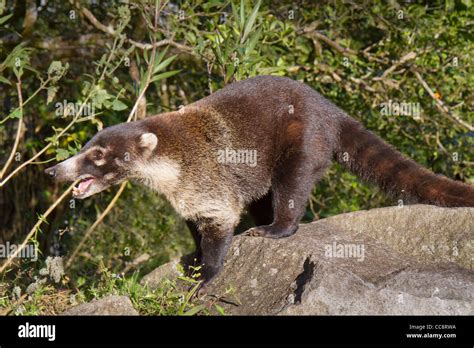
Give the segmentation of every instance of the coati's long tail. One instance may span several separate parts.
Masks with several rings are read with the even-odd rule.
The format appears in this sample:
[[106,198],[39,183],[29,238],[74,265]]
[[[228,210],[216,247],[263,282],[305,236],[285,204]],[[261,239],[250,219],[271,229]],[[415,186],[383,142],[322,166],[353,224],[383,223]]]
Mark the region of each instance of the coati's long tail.
[[336,151],[336,157],[339,162],[364,179],[378,184],[382,189],[407,203],[421,203],[452,207],[474,207],[474,186],[450,179],[441,175],[437,175],[424,168],[412,160],[407,158],[373,133],[367,130],[358,121],[348,118],[342,122],[340,133],[339,147]]

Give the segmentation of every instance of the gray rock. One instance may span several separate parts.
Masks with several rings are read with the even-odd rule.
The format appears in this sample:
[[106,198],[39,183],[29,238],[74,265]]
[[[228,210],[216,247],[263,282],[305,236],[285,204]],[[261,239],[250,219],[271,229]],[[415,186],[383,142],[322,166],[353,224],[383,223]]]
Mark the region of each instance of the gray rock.
[[413,205],[400,208],[396,207],[380,208],[367,211],[359,211],[335,216],[315,222],[321,226],[333,226],[348,232],[352,235],[361,234],[372,237],[385,243],[400,253],[411,255],[423,262],[439,262],[443,261],[452,262],[469,269],[473,270],[474,240],[474,208],[443,208],[427,205]]
[[[229,314],[240,315],[353,315],[362,314],[463,315],[474,313],[474,274],[468,262],[472,256],[473,220],[474,208],[449,209],[426,206],[411,206],[402,208],[394,207],[347,214],[300,226],[299,231],[292,237],[276,240],[256,237],[236,236],[226,259],[224,270],[210,286],[208,294],[224,297],[221,304]],[[458,256],[454,257],[449,251],[454,242],[458,248]],[[423,246],[434,243],[435,247],[429,254]]]
[[74,316],[81,315],[132,315],[134,316],[139,314],[134,308],[130,299],[126,296],[117,296],[113,295],[109,296],[73,307],[69,309],[62,313],[62,315],[70,315]]
[[63,261],[62,257],[54,257],[48,256],[46,259],[46,267],[41,269],[40,268],[39,274],[43,276],[49,276],[55,283],[59,283],[62,277],[65,273],[64,270]]
[[162,280],[167,279],[174,279],[180,275],[178,268],[179,262],[180,264],[180,259],[175,259],[160,266],[148,274],[143,277],[140,282],[141,285],[147,285],[151,288],[157,287]]

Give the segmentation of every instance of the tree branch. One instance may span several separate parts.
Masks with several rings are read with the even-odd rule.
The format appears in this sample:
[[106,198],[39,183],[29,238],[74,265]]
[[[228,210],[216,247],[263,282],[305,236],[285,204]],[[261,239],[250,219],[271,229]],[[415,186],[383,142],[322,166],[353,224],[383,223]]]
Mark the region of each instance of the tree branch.
[[[170,39],[166,39],[152,43],[143,43],[135,41],[127,37],[126,41],[138,48],[144,50],[149,50],[151,49],[169,45],[188,53],[192,52],[193,50],[192,48],[183,44],[178,43]],[[109,35],[113,36],[117,35],[115,30],[110,26],[106,26],[99,21],[97,19],[87,8],[82,8],[77,5],[79,9],[83,14],[91,23],[94,26],[101,31]]]
[[410,69],[423,87],[434,101],[436,108],[460,125],[466,128],[471,131],[474,131],[474,127],[461,119],[459,116],[454,113],[440,100],[436,97],[433,91],[422,77],[419,72],[413,69]]
[[126,181],[121,184],[119,189],[105,209],[91,226],[87,230],[79,243],[69,258],[65,266],[67,268],[69,267],[88,238],[96,227],[103,221],[106,216],[111,210],[124,190],[126,186],[127,182]]
[[80,180],[76,180],[73,184],[72,183],[64,193],[53,203],[36,223],[25,238],[21,245],[17,248],[13,254],[9,256],[9,257],[5,262],[0,268],[0,274],[11,264],[13,260],[23,249],[27,244],[31,237],[35,234],[37,230],[45,220],[45,219],[56,207],[70,192],[74,186]]
[[[103,221],[106,216],[111,210],[118,200],[124,190],[126,186],[127,182],[123,182],[119,189],[106,208],[100,215],[94,223],[90,227],[85,234],[67,262],[65,267],[69,267],[75,258],[86,241],[92,233],[95,228]],[[148,66],[147,73],[147,77],[140,93],[126,121],[126,122],[130,122],[134,117],[141,102],[144,97],[146,91],[150,84],[156,57],[156,47],[154,47],[152,51],[151,58]],[[157,8],[155,8],[155,28],[157,25],[157,21],[159,13]],[[146,114],[146,103],[144,113]]]
[[344,55],[362,55],[366,57],[369,61],[373,61],[386,64],[390,62],[388,59],[384,59],[376,57],[366,51],[358,52],[350,48],[341,46],[340,44],[332,40],[326,36],[316,30],[317,23],[313,23],[299,31],[300,33],[308,35],[313,37],[325,43],[330,47],[334,49],[340,53]]
[[23,127],[23,100],[21,88],[21,80],[19,79],[16,85],[17,87],[19,103],[20,117],[19,116],[17,131],[14,144],[10,154],[5,164],[0,172],[0,179],[3,178],[3,177],[11,163],[12,162],[19,144],[20,139]]
[[389,68],[385,70],[383,74],[379,77],[374,77],[373,80],[376,81],[385,79],[386,77],[394,71],[400,66],[407,62],[407,61],[415,59],[418,55],[416,53],[412,51],[405,55],[397,61]]

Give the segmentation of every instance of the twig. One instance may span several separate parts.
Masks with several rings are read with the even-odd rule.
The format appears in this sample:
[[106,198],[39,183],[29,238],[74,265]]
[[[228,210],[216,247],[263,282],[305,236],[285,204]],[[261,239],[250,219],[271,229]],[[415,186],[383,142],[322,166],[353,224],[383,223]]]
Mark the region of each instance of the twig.
[[412,51],[405,55],[399,60],[394,63],[391,67],[384,71],[384,73],[379,77],[374,77],[373,80],[375,81],[384,79],[401,65],[410,60],[416,59],[417,55],[416,53]]
[[[38,93],[44,89],[47,84],[52,80],[50,79],[52,78],[48,77],[49,78],[43,81],[42,82],[39,88],[34,91],[22,104],[23,107],[29,103]],[[1,120],[0,119],[0,124],[2,124],[8,120],[9,118],[9,116],[7,116],[7,117]]]
[[17,131],[14,144],[10,154],[5,164],[0,172],[0,179],[3,178],[3,177],[11,163],[12,162],[19,144],[21,134],[23,127],[23,100],[21,88],[21,81],[19,78],[18,81],[16,85],[17,87],[19,103],[20,117],[19,116]]
[[31,237],[35,234],[37,230],[44,220],[56,207],[69,193],[77,182],[80,180],[76,180],[73,184],[71,184],[68,188],[46,211],[36,223],[25,238],[21,245],[17,248],[13,254],[5,261],[0,268],[0,273],[2,273],[11,263],[16,256],[21,252],[28,242]]
[[344,54],[349,54],[356,55],[359,53],[349,48],[345,47],[344,47],[340,45],[336,42],[330,39],[324,35],[316,31],[312,32],[311,31],[311,35],[324,42],[329,46],[341,53]]
[[[13,255],[8,258],[6,262],[2,265],[0,269],[0,274],[11,264],[13,259],[17,256],[26,245],[29,239],[35,234],[37,229],[43,222],[46,218],[56,207],[80,180],[76,180],[75,182],[71,184],[68,188],[47,210],[38,220],[26,237],[22,244],[17,248]],[[18,167],[4,180],[0,183],[0,187],[4,185],[10,178],[22,168],[31,163],[43,153],[51,146],[52,146],[52,142],[51,142],[35,155]],[[71,122],[58,134],[56,138],[58,138],[64,134],[76,121],[81,114],[83,109],[89,99],[90,99],[92,91],[87,96],[76,114]],[[107,70],[107,66],[111,59],[113,54],[110,54],[100,77],[99,80],[100,81],[104,78]],[[112,53],[115,48],[115,40]]]
[[[28,165],[32,163],[52,146],[54,144],[50,141],[43,149],[36,153],[36,154],[13,170],[4,180],[0,182],[0,187],[4,186],[6,182],[10,180],[13,176],[23,168]],[[75,123],[78,117],[81,113],[90,97],[90,93],[84,101],[73,119],[55,138],[59,138],[67,132]]]
[[342,54],[347,55],[353,55],[357,56],[357,55],[361,54],[366,57],[370,61],[375,61],[379,63],[383,63],[385,64],[389,63],[389,60],[380,58],[374,56],[368,52],[364,51],[360,52],[360,53],[350,48],[342,46],[316,30],[314,23],[300,30],[304,34],[308,34],[313,37],[324,42],[329,46]]
[[473,131],[474,127],[461,119],[460,117],[451,111],[449,109],[441,100],[437,98],[432,90],[428,85],[421,75],[417,71],[412,69],[412,71],[416,77],[423,87],[434,101],[436,108],[446,115],[459,124],[471,131]]
[[111,210],[115,204],[122,193],[126,186],[127,182],[123,182],[117,192],[104,211],[100,215],[97,219],[88,229],[78,245],[68,260],[65,267],[68,268],[71,264],[84,244],[86,240],[91,234],[94,229],[102,222],[105,217]]
[[168,45],[173,46],[183,51],[188,52],[192,52],[193,50],[191,47],[178,43],[170,39],[164,39],[160,41],[156,42],[152,44],[148,43],[140,43],[130,39],[128,41],[134,46],[143,50],[147,50],[164,46]]
[[[188,52],[192,52],[193,50],[191,47],[178,43],[170,39],[166,39],[152,43],[143,43],[135,41],[129,38],[125,40],[137,48],[144,50],[148,50],[168,45],[173,46],[183,51]],[[84,15],[96,28],[109,35],[113,36],[117,35],[116,31],[110,26],[106,26],[99,21],[97,19],[87,8],[79,8]]]
[[[7,176],[4,180],[0,182],[0,188],[8,181],[18,172],[23,168],[28,165],[35,162],[35,160],[48,150],[53,144],[53,142],[50,142],[42,149],[29,159],[20,165]],[[68,131],[77,121],[89,99],[91,98],[92,92],[92,88],[81,105],[79,109],[69,124],[64,128],[59,133],[56,137],[57,140]],[[117,39],[115,39],[111,54],[108,57],[107,61],[101,74],[99,78],[99,82],[103,80],[107,71],[107,67],[111,60],[113,56],[117,41]],[[28,100],[32,99],[30,97]]]
[[26,298],[27,298],[28,294],[26,293],[25,293],[19,297],[15,302],[8,307],[4,309],[4,310],[0,312],[0,316],[5,316],[9,314],[13,309],[23,303]]
[[[119,189],[106,208],[97,219],[89,228],[74,251],[71,256],[68,260],[66,264],[66,268],[70,266],[72,262],[75,258],[82,247],[93,231],[103,220],[106,216],[111,210],[124,190],[126,186],[127,182],[126,181],[121,184]],[[141,100],[150,84],[151,79],[153,72],[154,64],[156,56],[156,47],[154,47],[152,52],[150,61],[148,66],[147,77],[144,85],[126,121],[126,122],[130,122],[133,118],[136,112]],[[155,27],[157,26],[158,10],[159,9],[155,8]]]

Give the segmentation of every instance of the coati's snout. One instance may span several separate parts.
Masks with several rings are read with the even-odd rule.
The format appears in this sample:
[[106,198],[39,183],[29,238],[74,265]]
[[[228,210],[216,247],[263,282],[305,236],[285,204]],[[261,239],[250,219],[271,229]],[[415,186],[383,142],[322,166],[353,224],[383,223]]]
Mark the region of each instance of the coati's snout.
[[156,134],[145,132],[138,133],[136,129],[128,129],[125,124],[113,127],[107,128],[100,132],[89,141],[79,153],[56,165],[46,169],[45,173],[58,182],[71,182],[81,180],[73,189],[73,197],[83,199],[104,190],[113,185],[119,184],[131,176],[137,161],[146,161],[158,144]]

